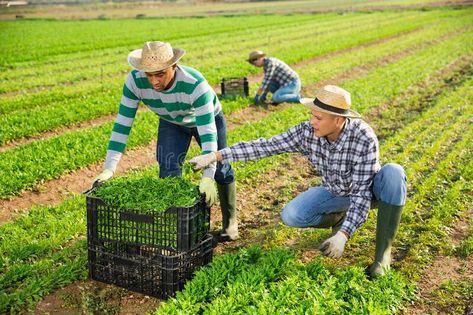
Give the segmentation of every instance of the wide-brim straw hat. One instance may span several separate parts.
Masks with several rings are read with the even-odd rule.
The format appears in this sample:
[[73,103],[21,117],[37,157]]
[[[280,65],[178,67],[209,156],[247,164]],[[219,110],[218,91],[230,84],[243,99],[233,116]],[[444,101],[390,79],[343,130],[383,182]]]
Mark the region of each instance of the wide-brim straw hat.
[[128,58],[128,63],[135,69],[146,72],[154,72],[163,70],[168,68],[174,64],[185,54],[185,50],[178,48],[172,48],[169,43],[157,41],[144,42],[145,43],[142,49],[136,49],[129,53]]
[[319,90],[316,95],[315,99],[307,98],[301,98],[299,102],[312,109],[329,114],[351,118],[361,118],[360,114],[350,109],[351,105],[351,97],[349,92],[337,86],[331,85],[326,85]]
[[260,57],[265,57],[266,55],[263,51],[259,50],[254,51],[250,52],[249,56],[247,60],[247,61],[251,63],[252,62],[257,59],[262,58]]

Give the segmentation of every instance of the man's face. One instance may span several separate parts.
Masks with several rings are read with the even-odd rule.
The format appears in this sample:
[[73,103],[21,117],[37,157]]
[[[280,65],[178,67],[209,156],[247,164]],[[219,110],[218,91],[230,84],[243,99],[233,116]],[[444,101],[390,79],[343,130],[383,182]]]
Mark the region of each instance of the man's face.
[[312,109],[312,116],[310,122],[313,128],[314,128],[315,136],[320,137],[326,137],[330,141],[335,141],[338,137],[342,129],[345,118]]
[[252,64],[257,67],[262,67],[264,63],[264,57],[260,57],[260,58],[255,59],[251,61]]
[[175,65],[163,70],[155,72],[146,72],[146,75],[150,83],[156,91],[161,91],[165,90],[169,88],[174,78],[175,73],[176,65]]

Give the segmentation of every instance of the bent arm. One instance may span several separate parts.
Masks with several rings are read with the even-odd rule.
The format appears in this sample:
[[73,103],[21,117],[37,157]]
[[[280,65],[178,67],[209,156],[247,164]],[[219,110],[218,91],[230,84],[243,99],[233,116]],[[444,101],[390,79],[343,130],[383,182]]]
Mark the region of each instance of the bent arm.
[[136,87],[131,74],[129,74],[124,85],[118,113],[116,118],[108,145],[106,158],[104,168],[115,171],[127,144],[128,139],[140,100],[135,91]]

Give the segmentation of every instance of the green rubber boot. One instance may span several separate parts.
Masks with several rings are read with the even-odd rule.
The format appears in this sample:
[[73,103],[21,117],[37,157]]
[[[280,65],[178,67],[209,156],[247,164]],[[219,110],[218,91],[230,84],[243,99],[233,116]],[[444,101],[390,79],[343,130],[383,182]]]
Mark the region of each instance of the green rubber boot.
[[219,238],[219,241],[229,241],[239,239],[238,226],[236,212],[236,186],[235,182],[231,183],[232,184],[222,185],[218,184],[217,187],[219,196],[222,215],[222,231]]
[[397,232],[399,225],[403,208],[403,206],[396,206],[384,203],[380,201],[379,203],[378,212],[376,232],[376,240],[375,259],[374,263],[370,266],[369,271],[371,277],[376,277],[384,275],[385,271],[390,268],[391,258],[391,246]]

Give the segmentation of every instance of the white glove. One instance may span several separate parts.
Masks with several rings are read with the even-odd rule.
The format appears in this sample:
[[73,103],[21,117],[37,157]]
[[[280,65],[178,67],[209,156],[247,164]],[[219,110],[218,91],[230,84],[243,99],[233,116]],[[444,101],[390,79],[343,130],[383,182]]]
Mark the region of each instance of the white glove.
[[332,258],[340,258],[342,255],[347,239],[347,237],[343,232],[339,231],[334,235],[326,240],[319,246],[319,250],[321,251],[323,255],[328,256]]
[[108,169],[104,169],[100,175],[99,175],[94,179],[93,186],[95,186],[100,183],[102,183],[112,178],[114,174],[114,173],[112,170]]
[[197,156],[193,158],[189,161],[193,166],[196,169],[202,169],[213,163],[217,161],[217,158],[215,152],[211,152],[211,153],[203,155]]

